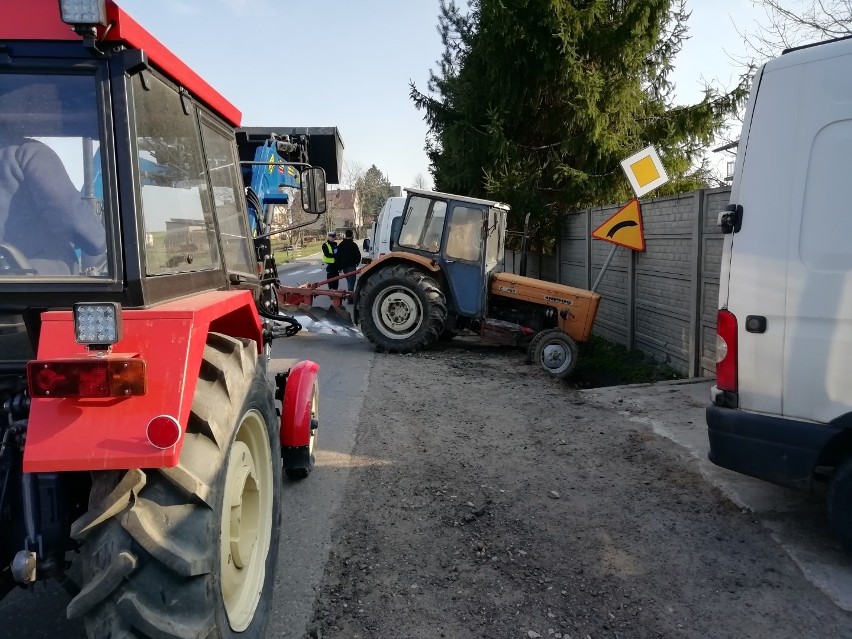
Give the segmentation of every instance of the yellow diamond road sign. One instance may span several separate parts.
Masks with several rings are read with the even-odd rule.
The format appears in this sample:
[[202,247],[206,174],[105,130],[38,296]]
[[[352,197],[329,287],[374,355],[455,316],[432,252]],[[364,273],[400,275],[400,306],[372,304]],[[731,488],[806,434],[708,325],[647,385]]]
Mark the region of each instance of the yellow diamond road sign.
[[654,146],[650,146],[621,162],[623,168],[637,197],[641,197],[646,194],[669,181],[668,177],[657,152]]

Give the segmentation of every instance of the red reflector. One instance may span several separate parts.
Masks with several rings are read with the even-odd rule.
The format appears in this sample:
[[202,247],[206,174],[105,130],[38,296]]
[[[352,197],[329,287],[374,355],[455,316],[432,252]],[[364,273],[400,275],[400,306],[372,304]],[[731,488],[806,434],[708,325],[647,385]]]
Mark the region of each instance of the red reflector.
[[152,419],[147,426],[147,437],[150,443],[155,447],[161,449],[167,449],[175,445],[181,437],[181,427],[175,418],[167,415],[162,415]]
[[31,397],[60,398],[76,397],[89,398],[121,397],[143,395],[146,391],[146,361],[136,358],[119,357],[98,359],[93,358],[46,361],[33,361],[28,363],[28,384]]
[[729,311],[723,309],[718,311],[717,320],[716,370],[717,386],[721,391],[738,392],[738,338],[737,319],[735,315]]

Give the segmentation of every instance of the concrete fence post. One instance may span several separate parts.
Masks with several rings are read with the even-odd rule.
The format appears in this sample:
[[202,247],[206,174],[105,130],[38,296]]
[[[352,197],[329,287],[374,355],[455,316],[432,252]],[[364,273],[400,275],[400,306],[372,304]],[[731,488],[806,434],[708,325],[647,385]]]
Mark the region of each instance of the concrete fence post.
[[626,329],[627,347],[631,350],[635,348],[635,332],[636,302],[637,304],[636,293],[637,288],[636,279],[636,266],[637,258],[636,251],[625,248],[620,249],[625,250],[629,253],[627,259],[627,270],[626,277],[627,281],[626,302]]
[[593,281],[592,274],[592,233],[593,229],[592,222],[592,209],[590,208],[585,211],[586,224],[585,241],[585,260],[586,282],[586,290],[591,290]]
[[556,275],[556,283],[561,284],[564,282],[562,270],[562,257],[563,251],[562,249],[564,230],[566,219],[564,215],[560,218],[560,221],[558,227],[559,230],[555,248],[556,270],[555,277]]
[[689,376],[698,377],[701,373],[701,341],[700,337],[702,313],[701,297],[702,293],[702,266],[705,190],[701,189],[693,193],[695,199],[693,207],[693,229],[690,296],[689,345]]

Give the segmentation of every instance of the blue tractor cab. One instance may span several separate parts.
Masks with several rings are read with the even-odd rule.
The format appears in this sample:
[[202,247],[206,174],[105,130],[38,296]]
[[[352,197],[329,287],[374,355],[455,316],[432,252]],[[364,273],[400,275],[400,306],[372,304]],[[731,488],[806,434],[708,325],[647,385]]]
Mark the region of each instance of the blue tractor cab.
[[449,285],[448,314],[449,323],[454,325],[456,319],[481,317],[487,309],[489,274],[493,272],[502,261],[508,206],[494,201],[465,197],[438,192],[409,189],[401,225],[396,236],[391,238],[391,250],[416,254],[437,262]]
[[408,189],[401,226],[392,233],[389,253],[364,269],[356,289],[355,322],[360,324],[362,332],[382,350],[401,352],[424,349],[442,336],[452,336],[456,330],[470,327],[487,316],[491,276],[502,264],[508,206],[499,202],[432,191]]

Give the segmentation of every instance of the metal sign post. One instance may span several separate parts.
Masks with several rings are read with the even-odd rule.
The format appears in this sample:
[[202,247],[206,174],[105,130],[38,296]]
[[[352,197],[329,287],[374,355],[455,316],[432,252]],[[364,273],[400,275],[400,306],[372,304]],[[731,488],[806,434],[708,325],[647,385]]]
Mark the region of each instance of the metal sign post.
[[616,252],[619,247],[617,244],[613,244],[612,248],[605,261],[592,287],[591,288],[591,292],[595,292],[600,284],[606,271],[608,268]]

